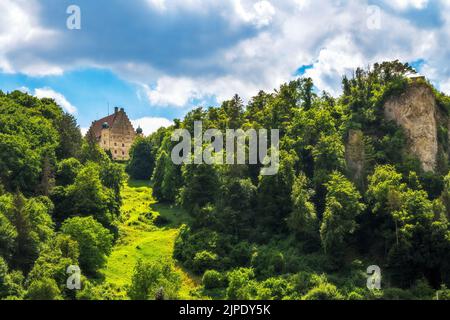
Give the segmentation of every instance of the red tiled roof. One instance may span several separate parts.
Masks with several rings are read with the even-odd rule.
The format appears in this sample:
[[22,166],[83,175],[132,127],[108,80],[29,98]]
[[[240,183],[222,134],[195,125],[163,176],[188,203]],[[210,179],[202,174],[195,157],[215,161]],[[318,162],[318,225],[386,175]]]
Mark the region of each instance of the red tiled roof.
[[90,129],[94,134],[96,138],[100,138],[101,136],[102,127],[105,122],[108,123],[109,126],[112,127],[116,119],[117,113],[116,113],[114,114],[113,114],[93,122]]

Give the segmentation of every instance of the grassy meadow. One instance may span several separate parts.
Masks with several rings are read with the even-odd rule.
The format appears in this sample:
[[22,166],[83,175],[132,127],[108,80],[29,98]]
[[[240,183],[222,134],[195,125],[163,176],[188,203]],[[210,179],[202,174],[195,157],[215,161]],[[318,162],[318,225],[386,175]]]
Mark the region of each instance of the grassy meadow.
[[[189,223],[189,217],[183,209],[165,204],[157,203],[152,194],[151,186],[147,181],[129,180],[122,192],[123,202],[121,209],[122,215],[119,225],[119,238],[108,260],[106,267],[101,270],[106,282],[114,285],[124,291],[126,286],[130,284],[135,264],[140,258],[144,261],[171,261],[176,265],[173,259],[173,253],[174,243],[181,225]],[[185,272],[177,265],[177,270],[180,274],[182,281],[182,286],[179,298],[186,299],[193,299],[197,297],[192,294],[198,286],[200,280]]]

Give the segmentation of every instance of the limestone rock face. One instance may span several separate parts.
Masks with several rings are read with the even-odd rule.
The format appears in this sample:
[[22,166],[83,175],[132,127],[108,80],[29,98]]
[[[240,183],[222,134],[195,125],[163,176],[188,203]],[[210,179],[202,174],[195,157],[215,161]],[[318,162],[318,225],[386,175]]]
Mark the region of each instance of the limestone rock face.
[[361,187],[364,179],[364,165],[365,155],[364,136],[362,130],[349,130],[348,135],[348,139],[345,148],[346,148],[345,153],[346,161],[349,173],[351,180]]
[[385,104],[384,109],[384,114],[386,119],[394,121],[403,128],[408,139],[408,147],[410,152],[418,157],[425,171],[433,171],[436,169],[438,148],[437,127],[437,106],[435,97],[432,91],[427,85],[419,83],[412,83],[404,93],[399,96],[390,98]]

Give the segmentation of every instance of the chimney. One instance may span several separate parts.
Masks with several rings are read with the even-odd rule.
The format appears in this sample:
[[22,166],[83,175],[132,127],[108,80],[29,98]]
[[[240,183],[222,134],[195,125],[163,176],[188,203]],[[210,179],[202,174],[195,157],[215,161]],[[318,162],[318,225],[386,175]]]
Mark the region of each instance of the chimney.
[[120,108],[120,111],[123,112],[124,112],[124,108]]
[[114,109],[115,113],[118,113],[118,107],[115,107]]

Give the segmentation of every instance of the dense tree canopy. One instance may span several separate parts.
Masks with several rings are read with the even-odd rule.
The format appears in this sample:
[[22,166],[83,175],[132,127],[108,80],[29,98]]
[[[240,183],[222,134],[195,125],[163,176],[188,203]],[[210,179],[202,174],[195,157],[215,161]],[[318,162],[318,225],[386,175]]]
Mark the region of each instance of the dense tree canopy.
[[[352,78],[343,77],[343,94],[337,98],[316,91],[311,79],[300,79],[284,84],[273,93],[260,92],[246,104],[237,96],[217,107],[194,109],[171,127],[150,136],[155,163],[152,178],[156,197],[161,200],[179,203],[191,213],[195,221],[181,233],[175,247],[175,257],[187,267],[198,273],[207,269],[230,270],[239,267],[252,267],[258,279],[252,280],[253,273],[241,270],[230,275],[228,288],[232,297],[254,298],[258,281],[275,274],[290,274],[312,269],[345,278],[344,270],[362,271],[359,258],[381,266],[387,272],[391,285],[408,288],[423,278],[436,289],[446,281],[447,260],[449,204],[448,179],[443,177],[448,173],[448,135],[444,131],[439,137],[441,161],[435,173],[424,172],[417,158],[407,150],[407,133],[393,122],[384,119],[383,106],[389,97],[400,95],[412,82],[406,75],[416,72],[409,65],[394,61],[376,64],[368,70],[356,69]],[[174,129],[183,128],[194,134],[194,121],[202,121],[203,128],[234,129],[280,128],[280,166],[276,176],[262,176],[260,164],[216,166],[198,165],[174,165],[170,160],[171,145],[169,138]],[[305,299],[341,299],[347,295],[353,299],[376,298],[364,291],[364,279],[357,279],[360,289],[329,280],[316,283],[303,293]],[[356,175],[347,164],[349,131],[359,132],[362,159],[361,169]],[[413,80],[432,89],[442,114],[448,114],[448,98],[423,80]],[[386,297],[404,293],[386,290]],[[254,287],[243,284],[254,281]],[[248,280],[239,282],[241,276]],[[280,283],[272,279],[268,283]]]
[[[158,201],[185,208],[190,216],[188,225],[181,226],[174,247],[174,257],[183,267],[202,278],[203,285],[197,293],[216,298],[249,299],[430,299],[437,294],[442,298],[450,297],[450,209],[449,138],[446,126],[438,125],[438,163],[434,172],[425,172],[417,158],[408,149],[408,132],[384,118],[383,107],[388,98],[402,94],[413,82],[407,75],[415,71],[408,65],[394,61],[377,64],[367,70],[357,69],[351,78],[343,77],[343,93],[338,97],[318,92],[311,79],[300,78],[281,85],[275,92],[260,92],[246,103],[237,94],[217,107],[193,109],[170,127],[160,129],[148,137],[135,139],[125,171],[133,178],[148,180]],[[0,92],[0,299],[37,299],[116,298],[115,289],[95,278],[118,238],[118,222],[125,220],[120,211],[125,166],[113,162],[92,136],[83,138],[74,117],[67,114],[51,99],[41,99],[17,91],[5,94]],[[204,129],[280,129],[279,150],[269,150],[280,158],[277,175],[262,175],[262,164],[229,165],[175,164],[170,157],[176,143],[170,138],[175,129],[187,129],[194,137],[194,121],[202,121]],[[124,295],[132,299],[171,299],[180,297],[180,277],[172,264],[138,261]],[[65,287],[66,267],[80,265],[83,275],[83,290],[76,294]],[[418,79],[415,84],[429,87],[435,95],[440,121],[450,114],[450,98],[437,90],[426,80]],[[383,272],[382,290],[367,290],[366,268],[377,264]],[[359,139],[359,165],[356,173],[349,158],[349,138],[356,132]],[[136,223],[145,230],[158,218],[150,211]],[[203,149],[210,147],[204,140]]]
[[6,94],[0,92],[0,299],[74,299],[74,292],[67,289],[66,284],[68,266],[82,266],[86,272],[94,273],[103,265],[106,255],[110,252],[113,242],[114,221],[118,218],[121,201],[120,190],[124,179],[122,167],[111,162],[104,152],[89,139],[83,139],[75,118],[64,112],[52,99],[39,99],[18,91]]

